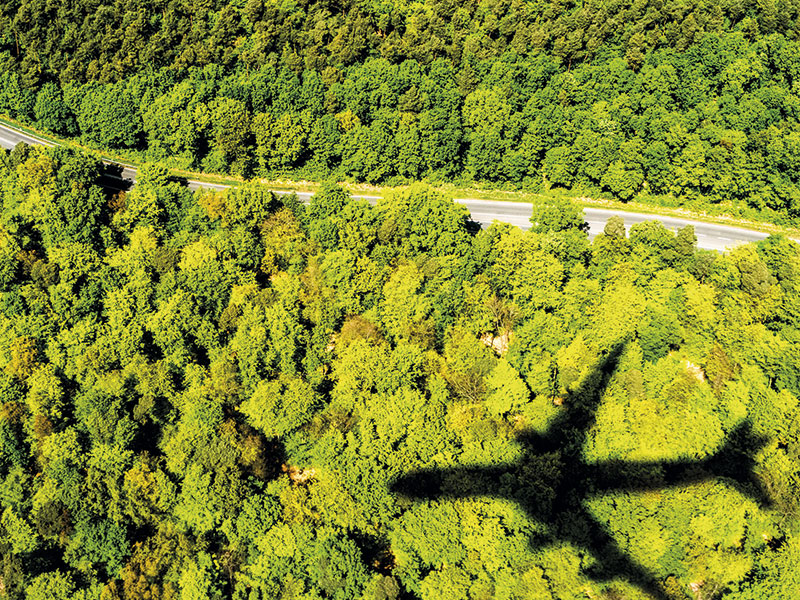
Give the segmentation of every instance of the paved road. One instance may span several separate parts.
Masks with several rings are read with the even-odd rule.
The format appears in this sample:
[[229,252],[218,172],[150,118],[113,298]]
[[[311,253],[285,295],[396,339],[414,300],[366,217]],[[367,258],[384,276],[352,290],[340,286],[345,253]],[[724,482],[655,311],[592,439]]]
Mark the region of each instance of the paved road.
[[[650,220],[658,220],[666,227],[675,231],[687,225],[694,225],[699,248],[722,251],[732,246],[744,243],[759,241],[767,237],[766,233],[741,228],[695,221],[673,217],[591,208],[584,208],[584,214],[589,227],[589,236],[593,237],[602,231],[608,219],[616,215],[623,217],[627,230],[635,224]],[[495,220],[506,222],[528,229],[531,206],[525,203],[494,201],[490,202],[466,199],[456,199],[469,209],[474,220],[485,224]]]
[[17,143],[24,142],[33,145],[40,145],[53,146],[53,144],[41,139],[27,135],[23,133],[0,124],[0,146],[7,149],[12,149]]
[[[589,236],[593,237],[602,231],[608,218],[615,215],[623,217],[627,230],[634,224],[649,220],[658,220],[670,229],[676,230],[686,225],[694,225],[699,248],[722,251],[739,244],[762,240],[768,235],[761,232],[740,228],[694,221],[666,216],[659,216],[601,209],[585,208],[584,212],[586,220],[589,225]],[[495,221],[507,222],[525,229],[529,227],[529,217],[531,213],[531,205],[527,203],[502,201],[489,201],[470,199],[455,199],[467,207],[474,220],[486,226]],[[0,146],[10,149],[20,142],[52,146],[53,144],[25,134],[0,123]],[[188,187],[192,189],[208,188],[215,189],[226,189],[225,185],[188,180]],[[122,167],[121,177],[135,183],[136,171],[132,167]],[[301,201],[309,201],[311,193],[297,193]],[[374,202],[380,199],[376,196],[353,196]]]

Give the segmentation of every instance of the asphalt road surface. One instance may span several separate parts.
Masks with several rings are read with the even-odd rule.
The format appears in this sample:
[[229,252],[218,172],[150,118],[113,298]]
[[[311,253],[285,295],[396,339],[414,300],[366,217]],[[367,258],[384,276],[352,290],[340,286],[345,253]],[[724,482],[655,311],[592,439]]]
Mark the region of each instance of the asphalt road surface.
[[[699,248],[721,251],[738,244],[760,241],[769,235],[765,233],[741,228],[695,221],[668,216],[661,216],[603,209],[584,208],[585,221],[589,224],[589,236],[593,237],[602,231],[608,219],[616,215],[623,217],[627,230],[635,224],[650,220],[660,221],[665,227],[675,231],[687,225],[694,225]],[[486,224],[496,220],[513,224],[528,229],[531,206],[525,203],[494,201],[490,202],[465,199],[456,199],[469,209],[474,220]]]
[[[616,215],[623,217],[627,229],[637,223],[649,220],[657,220],[671,230],[676,230],[687,225],[694,225],[699,248],[722,251],[739,244],[758,241],[766,238],[768,234],[742,228],[701,222],[666,216],[660,216],[602,209],[586,208],[584,212],[586,220],[589,225],[589,236],[593,237],[602,231],[609,217]],[[506,222],[527,229],[530,225],[531,205],[527,203],[502,201],[490,201],[470,199],[455,199],[467,207],[475,221],[487,226],[494,221]],[[53,144],[0,124],[0,146],[10,149],[20,142],[52,146]],[[208,188],[215,189],[226,189],[225,185],[188,180],[188,187],[192,189]],[[134,184],[136,175],[135,169],[123,165],[120,178]],[[303,201],[308,201],[312,195],[308,193],[298,193],[298,197]],[[375,202],[380,198],[374,196],[353,196]]]
[[51,143],[28,135],[0,124],[0,146],[10,150],[19,143],[24,142],[33,145],[39,145],[54,146]]

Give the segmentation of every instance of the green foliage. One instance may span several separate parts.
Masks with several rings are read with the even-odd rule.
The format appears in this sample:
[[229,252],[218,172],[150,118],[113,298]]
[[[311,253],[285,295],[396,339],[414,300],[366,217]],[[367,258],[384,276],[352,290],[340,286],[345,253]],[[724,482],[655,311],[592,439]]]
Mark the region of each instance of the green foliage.
[[650,306],[646,312],[643,320],[637,329],[639,341],[642,348],[644,361],[655,361],[665,356],[671,348],[678,348],[683,340],[683,332],[677,317],[669,311]]
[[349,195],[339,186],[333,183],[327,183],[319,193],[315,194],[305,212],[306,225],[310,238],[318,243],[325,249],[331,249],[337,246],[339,241],[339,227],[344,224],[340,222],[341,213],[350,200]]
[[427,318],[431,310],[430,300],[422,293],[423,276],[413,264],[399,266],[396,272],[389,278],[384,287],[383,293],[384,299],[383,308],[384,312],[382,321],[387,332],[397,339],[412,338],[419,336],[425,336]]
[[159,160],[169,156],[183,166],[246,176],[352,179],[371,183],[445,179],[538,191],[553,187],[574,188],[584,194],[606,193],[620,199],[708,207],[723,204],[728,212],[758,214],[783,222],[800,216],[800,142],[794,77],[798,67],[797,6],[791,1],[743,6],[729,3],[687,7],[676,0],[643,7],[631,2],[564,5],[549,1],[511,7],[395,2],[384,5],[347,2],[333,11],[322,3],[273,5],[219,2],[190,15],[178,1],[146,2],[133,10],[108,1],[63,11],[34,0],[7,0],[0,11],[7,34],[0,46],[0,111],[64,135],[77,135],[103,147],[136,148]]
[[586,231],[588,227],[584,220],[583,212],[580,206],[574,204],[568,199],[558,197],[541,203],[534,204],[533,212],[530,218],[532,229],[535,233],[554,232],[563,232],[573,230]]
[[26,598],[33,600],[59,600],[72,597],[75,590],[74,584],[70,576],[59,571],[52,571],[40,575],[33,579],[31,583],[26,589]]
[[263,381],[259,383],[250,399],[242,403],[240,409],[247,416],[250,423],[267,437],[280,437],[298,428],[311,419],[315,406],[318,401],[312,388],[306,383],[300,379],[292,378],[285,378],[270,382]]
[[360,597],[365,583],[367,572],[360,555],[358,547],[350,540],[334,533],[323,534],[319,536],[311,551],[308,561],[309,574],[326,596],[338,600]]
[[77,242],[97,245],[100,232],[100,211],[103,201],[103,192],[97,184],[100,164],[89,157],[63,149],[55,149],[47,153],[40,149],[34,149],[26,159],[17,166],[18,177],[15,182],[19,190],[4,203],[4,221],[8,223],[12,218],[14,227],[27,226],[32,227],[48,247]]
[[216,600],[222,597],[219,588],[215,581],[218,575],[212,561],[211,557],[206,553],[202,553],[194,560],[190,561],[188,566],[182,573],[179,582],[179,586],[180,592],[178,597],[182,600]]
[[64,100],[60,88],[52,82],[43,85],[37,94],[34,109],[34,116],[39,127],[62,135],[71,136],[77,133],[77,123],[74,115]]
[[143,131],[140,113],[131,92],[121,85],[87,85],[82,88],[82,99],[77,110],[77,121],[81,132],[87,139],[104,147],[121,148],[132,148],[139,145]]
[[429,254],[433,256],[441,256],[453,254],[463,256],[470,253],[468,228],[469,214],[464,206],[456,203],[441,194],[424,187],[414,187],[407,191],[398,193],[379,207],[384,209],[386,215],[380,230],[380,236],[382,240],[391,242],[400,247],[404,255]]
[[[616,219],[589,246],[579,209],[556,201],[542,207],[537,227],[527,232],[502,224],[474,234],[464,208],[428,188],[413,187],[372,206],[330,185],[305,208],[254,183],[231,191],[191,194],[155,165],[144,166],[134,189],[109,201],[96,186],[97,164],[64,150],[19,148],[1,173],[0,314],[0,599],[47,599],[400,598],[645,598],[646,577],[677,599],[694,585],[705,596],[736,600],[795,597],[800,476],[798,291],[800,252],[796,243],[778,236],[716,256],[697,251],[691,228],[674,234],[655,222],[634,226],[629,237]],[[499,93],[473,95],[464,117],[472,136],[505,127],[516,101]],[[392,486],[410,472],[432,470],[443,473],[438,497],[409,498]],[[421,72],[406,64],[401,72],[421,90],[402,100],[408,112],[425,110],[426,95],[447,91],[425,88]],[[303,96],[304,81],[281,101],[289,105]],[[752,498],[759,487],[772,499],[769,510]],[[431,67],[445,83],[453,74],[440,64]],[[595,573],[615,553],[613,573]],[[348,87],[341,92],[380,102]]]
[[529,393],[526,385],[514,368],[505,360],[500,360],[486,380],[487,392],[486,408],[495,416],[503,416],[513,411],[518,411],[529,399]]

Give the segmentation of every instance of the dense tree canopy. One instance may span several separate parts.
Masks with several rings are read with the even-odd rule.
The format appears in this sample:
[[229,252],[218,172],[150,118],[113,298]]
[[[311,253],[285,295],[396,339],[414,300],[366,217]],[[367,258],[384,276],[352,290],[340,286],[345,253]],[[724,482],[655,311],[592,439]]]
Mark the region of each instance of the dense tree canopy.
[[800,98],[796,83],[800,69],[800,5],[797,1],[688,3],[678,0],[631,2],[518,2],[487,0],[467,2],[266,2],[105,1],[65,5],[34,0],[3,0],[0,7],[0,110],[62,135],[76,135],[103,147],[140,149],[156,160],[170,157],[182,166],[249,176],[337,177],[370,182],[454,179],[539,189],[576,187],[626,200],[636,197],[694,205],[715,203],[735,212],[745,207],[785,220],[800,217]]
[[[225,192],[189,192],[149,165],[133,190],[110,197],[97,186],[98,164],[64,150],[18,148],[0,158],[0,597],[11,600],[254,599],[649,598],[637,573],[619,568],[605,578],[596,561],[612,544],[653,579],[664,599],[792,600],[800,596],[800,376],[800,247],[780,235],[718,255],[696,250],[691,227],[675,234],[654,222],[629,232],[613,220],[591,243],[568,206],[538,208],[530,232],[498,224],[476,233],[462,207],[426,188],[412,188],[373,207],[330,185],[307,206],[252,185]],[[396,492],[394,483],[416,470],[489,468],[496,463],[521,465],[512,476],[489,482],[491,493],[471,494],[452,479],[456,497],[410,498]],[[630,472],[593,475],[610,491],[580,499],[581,515],[553,504],[577,466],[621,464]],[[673,481],[669,466],[679,460],[695,465],[689,483]],[[556,445],[542,438],[544,452],[530,454],[528,445],[558,424]]]

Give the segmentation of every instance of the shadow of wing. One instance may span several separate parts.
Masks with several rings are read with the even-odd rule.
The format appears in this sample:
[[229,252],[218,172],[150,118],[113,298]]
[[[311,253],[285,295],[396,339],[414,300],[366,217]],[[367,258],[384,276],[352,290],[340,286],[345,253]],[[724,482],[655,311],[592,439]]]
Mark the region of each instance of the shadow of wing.
[[426,469],[414,471],[395,479],[389,488],[400,497],[413,500],[428,500],[442,498],[461,498],[481,496],[486,497],[506,497],[505,488],[516,479],[513,473],[513,467],[506,465],[493,466],[460,467],[437,469]]
[[[603,398],[609,382],[618,365],[621,356],[625,348],[625,343],[619,343],[612,347],[596,364],[589,375],[585,378],[579,387],[569,393],[563,408],[551,423],[547,431],[535,441],[535,445],[540,452],[551,452],[558,451],[569,454],[579,454],[589,431],[595,423],[597,410]],[[522,441],[526,441],[523,434]]]

